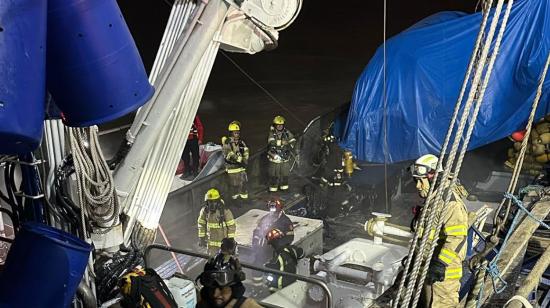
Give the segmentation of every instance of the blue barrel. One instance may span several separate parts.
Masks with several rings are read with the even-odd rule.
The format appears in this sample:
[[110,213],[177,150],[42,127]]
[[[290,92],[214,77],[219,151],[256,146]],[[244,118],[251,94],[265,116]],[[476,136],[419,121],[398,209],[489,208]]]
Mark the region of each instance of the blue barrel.
[[68,307],[71,302],[86,267],[91,249],[90,245],[68,233],[42,224],[34,223],[25,223],[17,235],[6,259],[5,267],[0,277],[0,307]]
[[134,111],[148,101],[155,91],[148,81],[141,58],[120,10],[115,0],[49,0],[48,7],[47,86],[55,102],[60,109],[65,123],[70,126],[89,126],[104,123]]
[[47,0],[30,0],[4,1],[0,0],[0,154],[20,154],[32,151],[37,148],[41,140],[45,95],[46,36]]

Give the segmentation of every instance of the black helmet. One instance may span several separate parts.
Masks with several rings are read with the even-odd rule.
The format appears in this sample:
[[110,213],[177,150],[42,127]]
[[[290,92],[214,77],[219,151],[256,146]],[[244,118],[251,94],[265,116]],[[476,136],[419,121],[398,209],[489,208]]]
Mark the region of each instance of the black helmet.
[[241,282],[245,279],[245,274],[242,272],[240,264],[236,258],[231,257],[226,261],[222,253],[219,253],[209,260],[205,265],[204,270],[198,278],[200,282],[203,286],[214,288],[221,287],[232,286]]
[[221,243],[221,245],[220,252],[227,255],[235,255],[236,253],[237,245],[236,241],[232,238],[224,238]]

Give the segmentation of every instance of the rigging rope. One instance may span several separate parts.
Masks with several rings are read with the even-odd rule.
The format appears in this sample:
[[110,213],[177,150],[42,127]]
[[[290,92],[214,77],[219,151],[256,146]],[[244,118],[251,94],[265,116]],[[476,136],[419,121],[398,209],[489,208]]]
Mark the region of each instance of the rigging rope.
[[[515,204],[528,215],[547,228],[550,227],[543,222],[537,219],[531,214],[513,194],[515,190],[521,169],[529,138],[539,101],[542,94],[542,89],[550,62],[550,53],[549,51],[545,66],[540,76],[536,94],[532,106],[526,127],[526,136],[523,140],[519,156],[514,167],[512,177],[507,191],[496,213],[500,213],[502,207],[507,202],[506,217],[510,210],[511,201]],[[501,253],[511,233],[515,228],[516,220],[519,215],[519,212],[512,222],[512,226],[510,227],[501,247],[496,256],[487,269],[486,266],[487,261],[483,260],[483,264],[477,274],[476,281],[482,279],[483,282],[481,288],[483,286],[486,270],[491,275],[494,291],[498,294],[502,290],[497,288],[495,279],[499,279],[506,287],[506,282],[500,276],[500,272],[496,264]],[[476,295],[477,282],[476,286],[469,297],[467,307],[473,307],[478,298],[482,298],[481,292]],[[501,226],[494,225],[493,235],[497,236]],[[521,194],[533,189],[533,187],[529,186],[520,190]],[[504,223],[507,219],[501,219],[498,224]],[[478,306],[482,303],[479,300]]]
[[[469,62],[468,67],[460,93],[452,115],[449,127],[443,144],[442,149],[438,162],[437,170],[442,169],[444,157],[456,124],[459,111],[461,108],[463,99],[471,74],[476,62],[477,56],[481,43],[488,19],[489,11],[483,11],[481,24],[472,55]],[[408,273],[415,250],[419,236],[416,232],[409,248],[408,255],[404,269],[404,273]],[[398,294],[393,304],[393,308],[397,308],[404,286],[406,279],[406,275],[403,275],[399,285]],[[433,193],[435,186],[431,185],[426,202],[426,204],[430,204],[430,199]],[[426,211],[422,211],[419,223],[425,221]],[[437,182],[440,173],[435,173],[434,182]],[[489,2],[489,6],[492,5],[493,0],[486,0]]]
[[[456,184],[457,176],[461,166],[476,119],[486,86],[488,82],[494,61],[498,52],[498,46],[495,46],[494,57],[490,58],[492,62],[487,70],[484,81],[483,86],[479,89],[481,78],[485,70],[485,65],[503,4],[503,0],[499,0],[489,31],[483,45],[481,56],[476,66],[476,70],[464,108],[451,149],[450,153],[443,170],[443,183],[437,187],[436,191],[435,202],[432,196],[433,191],[431,188],[419,225],[425,227],[424,230],[432,230],[435,222],[435,234],[438,234],[441,228],[438,220],[444,205],[449,202],[452,192],[445,189],[448,185],[448,179],[451,178],[451,186]],[[413,269],[410,276],[407,291],[403,303],[406,308],[409,304],[413,291],[416,290],[413,306],[417,304],[421,290],[435,246],[435,240],[431,244],[427,256],[424,256],[426,246],[430,232],[424,232],[420,246],[413,265]],[[464,129],[468,118],[470,114],[472,105],[475,105],[472,117],[469,122],[468,132],[464,141],[453,172],[451,177],[451,170],[455,162],[456,155],[463,136]],[[478,39],[478,43],[483,35],[484,30],[488,13],[484,12],[484,16]],[[424,260],[426,262],[416,289],[417,275]],[[414,255],[410,255],[406,263],[410,263]],[[454,123],[452,121],[449,130],[452,131]],[[430,212],[427,222],[425,212]],[[440,163],[445,157],[441,154]],[[463,83],[468,83],[469,79],[465,79]],[[481,90],[477,98],[477,90]],[[409,249],[414,251],[414,246]],[[497,37],[497,45],[500,43]],[[444,191],[446,194],[443,200]],[[476,56],[475,52],[472,57]],[[457,105],[462,102],[458,101]],[[444,149],[441,150],[443,155]]]
[[[550,52],[547,57],[546,63],[540,78],[536,94],[526,128],[526,133],[521,145],[521,149],[515,164],[511,180],[506,193],[513,194],[517,187],[517,182],[518,182],[527,148],[533,123],[542,93],[542,89],[550,62]],[[503,223],[507,220],[511,203],[509,199],[503,198],[496,212],[493,225],[497,227],[493,231],[493,235],[497,236]],[[506,202],[505,216],[500,219],[499,215]]]
[[[472,135],[483,99],[500,49],[500,47],[514,1],[509,0],[507,5],[491,55],[488,54],[491,47],[491,43],[499,20],[501,8],[504,1],[498,1],[491,27],[487,36],[487,44],[483,48],[479,65],[477,70],[482,69],[475,73],[479,76],[474,76],[474,84],[470,90],[469,100],[466,105],[472,101],[475,105],[473,114],[469,122],[469,126],[453,173],[454,177],[452,178],[451,187],[455,186],[470,139]],[[419,282],[419,286],[422,286],[427,275],[429,265],[433,254],[437,244],[436,241],[431,241],[431,246],[425,260],[426,264],[423,269]],[[435,205],[440,207],[435,211],[436,215],[440,215],[445,209],[451,198],[452,192],[447,189],[447,196],[443,205],[436,201]],[[484,71],[485,73],[484,78],[478,93],[478,86],[475,82],[477,77],[481,78]],[[413,303],[414,308],[418,302],[421,291],[419,287],[416,293]],[[435,234],[439,234],[442,227],[440,222],[436,219],[436,229]],[[486,57],[489,57],[489,63],[486,72],[484,69]],[[443,192],[444,186],[439,189]],[[456,142],[460,142],[460,137]],[[431,230],[430,225],[427,230]],[[448,167],[452,167],[451,163]],[[450,156],[452,158],[452,151]]]
[[81,209],[82,229],[84,237],[86,234],[86,216],[93,224],[94,228],[93,233],[106,233],[114,226],[118,224],[120,209],[114,186],[114,181],[100,148],[97,132],[97,126],[93,126],[86,128],[69,128],[69,134],[71,149],[73,155],[79,201]]

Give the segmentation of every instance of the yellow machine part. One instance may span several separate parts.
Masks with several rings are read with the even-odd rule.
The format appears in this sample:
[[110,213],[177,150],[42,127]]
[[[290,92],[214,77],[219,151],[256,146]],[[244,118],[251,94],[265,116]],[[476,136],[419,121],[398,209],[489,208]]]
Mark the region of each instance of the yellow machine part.
[[345,173],[349,176],[351,176],[353,173],[354,169],[354,165],[353,156],[351,151],[344,151],[343,157],[344,163],[344,167]]

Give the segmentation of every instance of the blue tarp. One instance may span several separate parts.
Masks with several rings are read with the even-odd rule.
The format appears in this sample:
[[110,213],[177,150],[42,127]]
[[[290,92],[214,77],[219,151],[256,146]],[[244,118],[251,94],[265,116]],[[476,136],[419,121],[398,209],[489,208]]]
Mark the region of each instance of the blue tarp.
[[[387,162],[396,162],[415,158],[426,153],[439,153],[460,91],[482,18],[481,13],[467,15],[459,12],[442,12],[424,19],[386,42],[386,110]],[[501,46],[470,143],[469,149],[476,148],[503,138],[525,126],[536,91],[538,80],[544,66],[550,46],[550,0],[519,0],[514,4]],[[356,83],[351,106],[344,132],[341,138],[341,146],[351,150],[361,160],[384,163],[384,121],[383,50],[380,46]],[[549,103],[550,77],[546,77],[537,117],[548,113]]]

